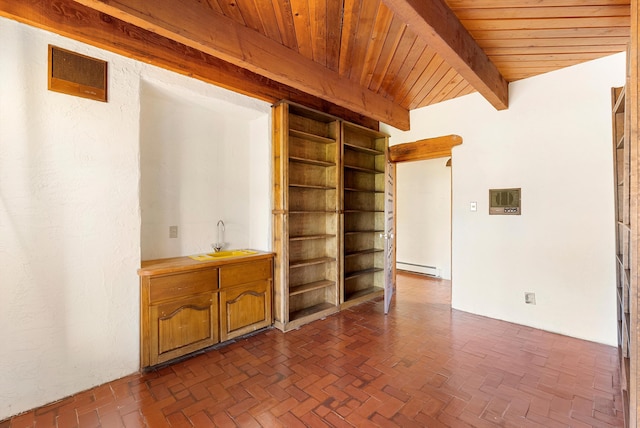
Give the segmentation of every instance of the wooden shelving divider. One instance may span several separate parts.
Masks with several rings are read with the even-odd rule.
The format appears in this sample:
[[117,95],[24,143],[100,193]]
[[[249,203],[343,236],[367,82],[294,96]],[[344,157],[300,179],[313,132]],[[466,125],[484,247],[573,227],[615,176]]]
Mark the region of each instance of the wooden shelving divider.
[[631,267],[630,263],[631,241],[630,191],[631,175],[630,160],[631,153],[629,141],[629,127],[626,88],[612,88],[612,114],[614,173],[615,186],[616,246],[617,279],[616,283],[619,363],[620,367],[620,380],[622,391],[622,399],[625,421],[629,422],[631,375],[630,371],[631,359],[631,341],[632,333],[631,318],[630,289]]
[[388,138],[385,134],[345,122],[333,116],[285,102],[274,105],[274,249],[276,253],[275,268],[274,309],[275,327],[287,331],[340,310],[347,306],[382,295],[384,283],[383,239],[380,235],[384,232],[384,200],[385,172]]

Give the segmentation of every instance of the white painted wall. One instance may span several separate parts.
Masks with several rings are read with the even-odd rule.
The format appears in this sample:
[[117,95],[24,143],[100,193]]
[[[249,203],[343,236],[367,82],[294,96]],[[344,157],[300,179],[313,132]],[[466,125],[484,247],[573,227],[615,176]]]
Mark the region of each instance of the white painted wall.
[[[139,297],[137,273],[141,258],[140,166],[141,160],[140,139],[150,131],[140,112],[147,90],[141,90],[141,81],[150,82],[158,92],[165,91],[181,103],[181,109],[171,110],[183,119],[223,106],[246,128],[240,133],[225,134],[226,138],[243,137],[233,145],[215,146],[223,158],[221,186],[226,187],[227,176],[239,181],[218,194],[226,206],[221,215],[228,216],[232,241],[266,249],[270,241],[270,198],[263,193],[270,188],[269,133],[258,138],[270,125],[267,104],[2,18],[0,20],[0,240],[0,420],[137,371],[139,360]],[[109,61],[109,103],[102,103],[47,91],[47,47],[48,43]],[[184,135],[186,141],[216,141],[216,134],[204,126],[198,133]],[[246,214],[236,223],[246,206],[259,213]],[[196,207],[199,199],[190,194],[186,201]],[[171,178],[167,174],[159,176],[163,181]],[[150,107],[145,98],[142,107]],[[260,164],[257,155],[265,156]],[[241,175],[251,168],[249,176]]]
[[423,161],[398,163],[396,171],[397,201],[396,223],[397,235],[397,268],[405,270],[435,275],[447,279],[451,279],[451,167],[445,167],[448,157]]
[[[616,344],[616,326],[612,150],[611,146],[610,87],[624,85],[625,57],[620,54],[510,84],[510,109],[496,112],[478,93],[413,111],[411,116],[412,130],[404,133],[387,127],[393,144],[449,134],[462,135],[463,144],[453,149],[453,215],[452,306],[458,309],[611,345]],[[522,216],[488,216],[488,188],[522,187]],[[536,292],[537,305],[525,305],[523,296],[526,291]],[[478,201],[478,212],[469,212],[469,201]]]
[[271,132],[272,128],[271,111],[268,115],[264,115],[250,122],[249,154],[248,162],[251,173],[249,177],[249,210],[251,214],[248,219],[249,235],[249,248],[273,251],[272,238],[272,197],[273,181]]
[[[268,220],[270,212],[270,192],[259,189],[252,193],[252,180],[270,186],[270,135],[269,106],[265,104],[258,110],[250,110],[221,99],[200,95],[210,86],[200,82],[190,82],[190,86],[202,86],[197,93],[183,87],[169,87],[154,81],[144,81],[142,87],[141,122],[141,197],[142,219],[142,260],[179,256],[212,251],[211,244],[218,242],[217,223],[221,219],[225,224],[224,240],[226,249],[241,248],[270,249]],[[169,226],[178,226],[178,238],[169,238]],[[256,218],[262,221],[261,227],[251,228]],[[260,162],[256,162],[252,152],[262,155]]]

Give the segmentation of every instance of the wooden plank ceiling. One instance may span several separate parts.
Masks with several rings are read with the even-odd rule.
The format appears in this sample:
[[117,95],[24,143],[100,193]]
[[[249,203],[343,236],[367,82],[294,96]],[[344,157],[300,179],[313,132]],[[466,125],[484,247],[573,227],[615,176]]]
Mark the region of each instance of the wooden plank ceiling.
[[[0,0],[0,14],[139,58],[140,48],[127,50],[125,42],[110,43],[104,33],[97,42],[86,27],[104,25],[84,18],[82,23],[68,24],[83,9],[97,11],[102,22],[112,18],[141,30],[127,33],[138,39],[148,33],[217,59],[247,75],[251,85],[269,84],[270,92],[255,90],[255,96],[272,101],[287,90],[273,90],[274,83],[359,114],[405,129],[409,128],[408,111],[478,91],[498,109],[506,108],[508,103],[507,83],[624,51],[630,35],[630,0],[153,0],[20,0]],[[239,82],[228,82],[219,76],[207,80],[244,93],[250,92]],[[44,17],[73,3],[75,8],[56,23]],[[149,43],[147,48],[154,51],[151,59],[162,65],[163,49]],[[186,56],[178,71],[188,74],[190,57]],[[266,78],[261,84],[254,76]],[[197,77],[207,72],[192,72]]]

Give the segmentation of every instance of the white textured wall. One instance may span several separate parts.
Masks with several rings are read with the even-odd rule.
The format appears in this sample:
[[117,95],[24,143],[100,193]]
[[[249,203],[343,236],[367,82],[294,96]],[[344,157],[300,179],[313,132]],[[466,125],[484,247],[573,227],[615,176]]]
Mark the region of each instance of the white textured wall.
[[[625,57],[620,54],[510,84],[510,108],[505,111],[496,111],[478,93],[414,111],[411,116],[412,131],[403,133],[387,127],[393,144],[448,134],[457,134],[463,137],[463,144],[453,149],[453,215],[452,306],[458,309],[612,345],[616,343],[616,325],[612,150],[611,146],[610,87],[624,85]],[[522,187],[522,216],[488,216],[488,188]],[[537,305],[525,305],[524,291],[536,292]],[[478,201],[478,212],[470,212],[470,201]]]
[[[397,195],[397,210],[396,214],[397,230],[397,262],[402,269],[418,272],[433,273],[445,279],[451,279],[451,167],[445,167],[448,157],[424,161],[399,163],[397,167]],[[419,266],[431,266],[436,269],[423,269]]]
[[[132,61],[92,49],[80,44],[6,20],[0,19],[0,191],[0,277],[2,294],[0,305],[0,419],[136,371],[138,364],[138,292],[136,270],[139,266],[139,241],[140,221],[138,197],[138,117],[139,113],[138,80],[130,77],[140,69]],[[47,91],[47,46],[48,42],[109,61],[109,104]]]
[[[250,177],[250,193],[249,210],[251,214],[248,219],[250,231],[249,248],[273,251],[272,236],[272,194],[273,190],[272,151],[271,131],[272,129],[271,114],[254,119],[250,125],[249,159]],[[270,162],[265,162],[266,158]]]
[[[141,191],[142,225],[142,260],[179,256],[212,251],[211,244],[217,242],[217,222],[222,219],[225,224],[224,240],[226,249],[251,247],[262,250],[270,250],[268,227],[251,228],[251,220],[269,218],[271,199],[265,200],[251,190],[251,179],[269,186],[271,182],[270,162],[270,107],[265,103],[258,104],[255,111],[225,100],[205,95],[210,85],[195,81],[190,82],[189,87],[169,87],[155,81],[145,81],[142,86],[141,123]],[[169,226],[178,226],[178,238],[169,238]],[[252,162],[254,151],[262,156],[259,163]]]
[[[252,217],[246,213],[238,238],[266,249],[270,239],[270,201],[262,193],[270,183],[270,156],[261,164],[250,155],[251,148],[269,154],[269,132],[260,139],[260,129],[269,129],[269,105],[36,29],[0,17],[0,239],[0,420],[139,370],[139,294],[137,273],[141,261],[140,166],[141,80],[178,95],[183,105],[176,113],[184,119],[190,112],[225,106],[245,130],[227,135],[244,136],[237,146],[226,144],[217,167],[223,169],[222,187],[227,177],[243,182],[235,194],[227,190],[220,193],[233,231],[238,206],[260,210]],[[109,61],[109,103],[103,103],[47,91],[47,47],[48,43]],[[207,135],[188,135],[195,140],[217,141],[217,133],[205,128]],[[254,167],[248,178],[241,175],[248,170],[246,162]],[[261,192],[252,196],[243,192]]]

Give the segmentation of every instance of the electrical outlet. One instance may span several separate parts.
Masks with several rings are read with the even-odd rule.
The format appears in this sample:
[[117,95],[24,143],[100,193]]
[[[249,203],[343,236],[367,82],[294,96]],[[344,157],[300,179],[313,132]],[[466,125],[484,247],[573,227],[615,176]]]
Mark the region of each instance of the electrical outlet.
[[536,305],[536,300],[535,293],[531,292],[525,292],[524,297],[525,295],[525,303],[528,304]]
[[477,211],[477,203],[476,201],[472,201],[471,203],[470,201],[470,211],[474,212]]
[[169,229],[169,238],[177,238],[178,236],[178,226],[170,226]]

